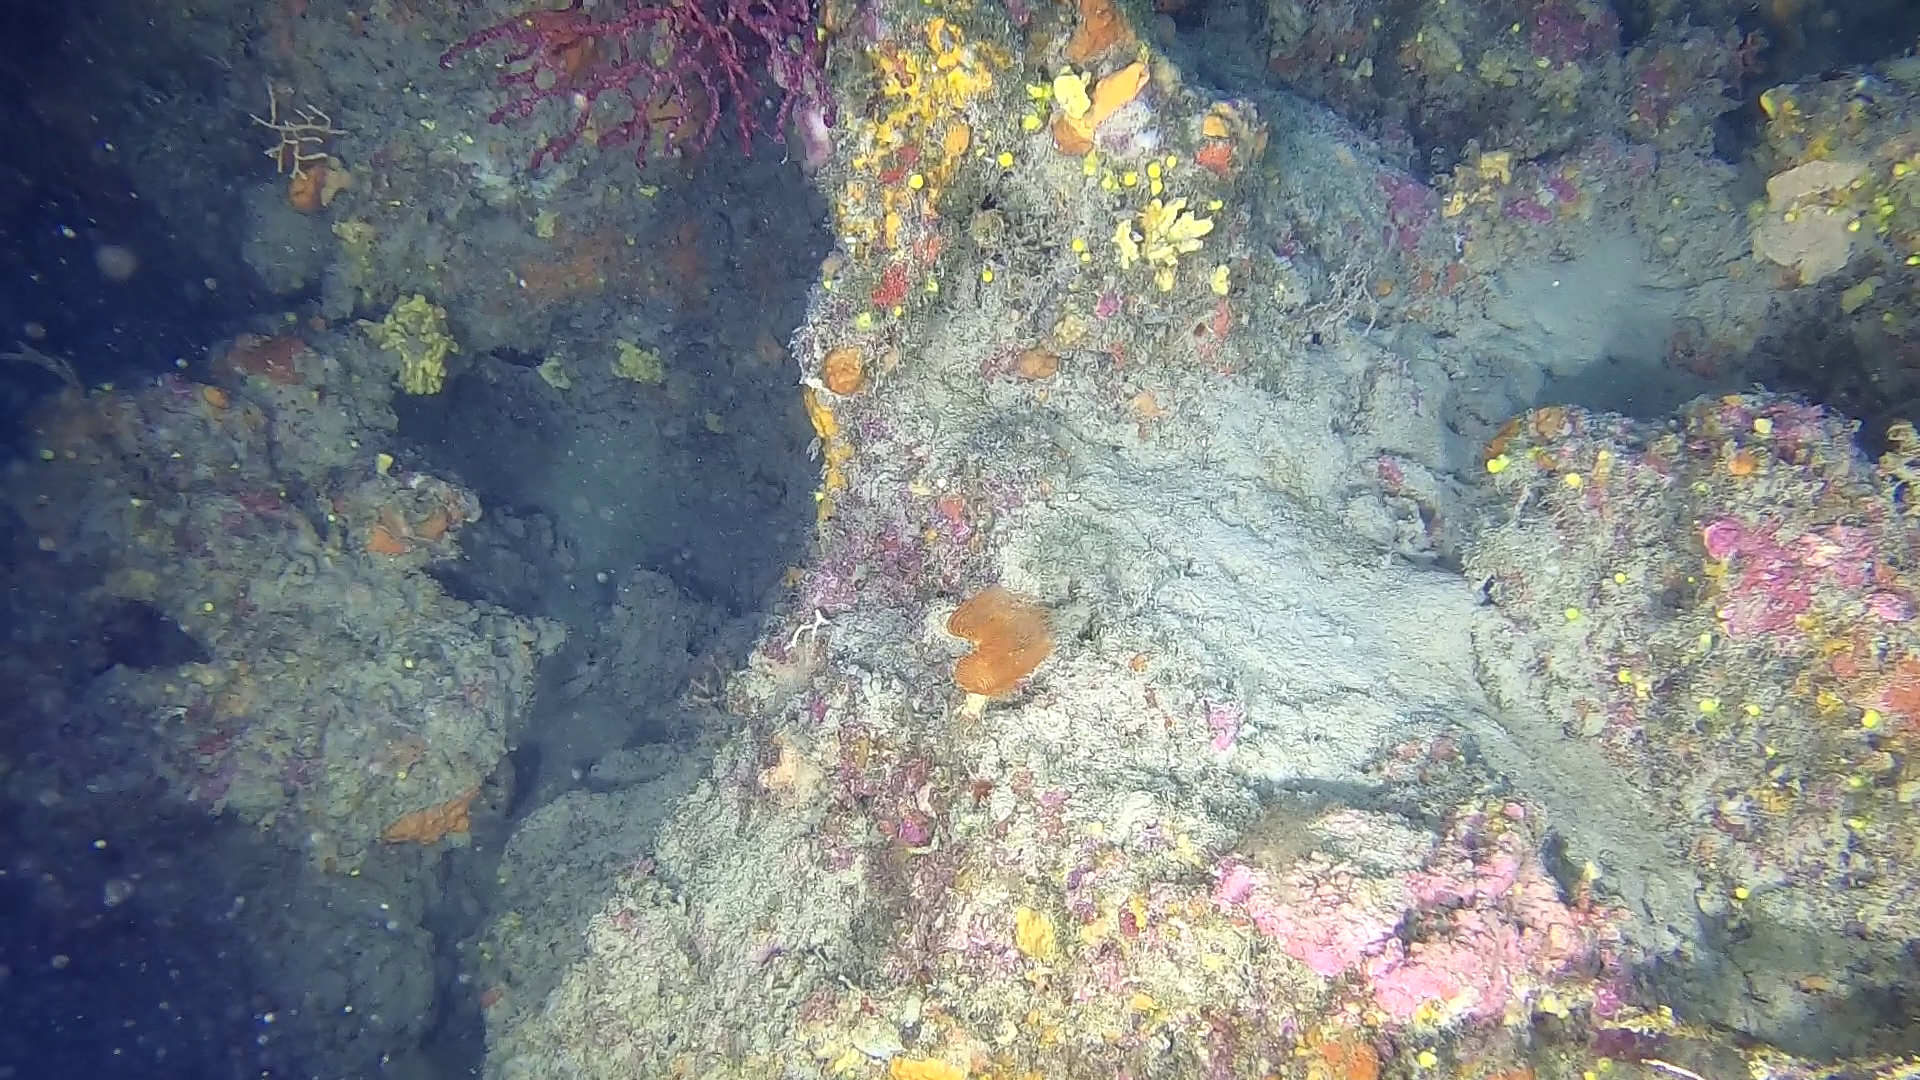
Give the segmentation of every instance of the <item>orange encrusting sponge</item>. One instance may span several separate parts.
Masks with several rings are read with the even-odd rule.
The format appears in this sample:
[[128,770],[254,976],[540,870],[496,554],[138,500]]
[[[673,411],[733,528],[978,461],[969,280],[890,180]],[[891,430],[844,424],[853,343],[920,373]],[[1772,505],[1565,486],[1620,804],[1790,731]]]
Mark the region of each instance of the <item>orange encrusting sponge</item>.
[[968,693],[997,698],[1011,691],[1049,656],[1053,648],[1050,612],[1043,606],[1026,599],[999,585],[989,587],[964,601],[947,620],[948,632],[973,644],[973,650],[958,661],[954,674],[955,682]]

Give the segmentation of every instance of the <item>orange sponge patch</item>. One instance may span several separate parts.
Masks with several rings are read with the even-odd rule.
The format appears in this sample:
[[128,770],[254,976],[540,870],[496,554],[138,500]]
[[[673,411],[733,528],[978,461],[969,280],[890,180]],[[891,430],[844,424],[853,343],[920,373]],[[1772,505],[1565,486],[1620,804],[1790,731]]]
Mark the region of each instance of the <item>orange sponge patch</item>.
[[974,649],[957,663],[954,675],[956,683],[966,692],[994,698],[1010,692],[1045,660],[1053,648],[1050,614],[1046,608],[997,585],[987,588],[962,603],[947,621],[948,632],[971,643]]
[[1134,44],[1135,37],[1126,17],[1113,0],[1078,0],[1079,21],[1066,49],[1067,58],[1072,63],[1084,67],[1113,48]]
[[416,810],[401,816],[382,833],[382,839],[388,843],[412,843],[427,845],[436,843],[448,835],[469,833],[471,827],[470,812],[471,805],[478,792],[477,786],[446,802]]

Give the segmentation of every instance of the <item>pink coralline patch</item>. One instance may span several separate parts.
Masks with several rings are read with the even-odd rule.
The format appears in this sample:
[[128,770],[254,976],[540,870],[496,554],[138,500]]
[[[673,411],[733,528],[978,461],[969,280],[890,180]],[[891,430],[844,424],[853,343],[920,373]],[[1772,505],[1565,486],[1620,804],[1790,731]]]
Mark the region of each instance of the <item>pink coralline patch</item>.
[[1445,919],[1424,927],[1410,943],[1397,937],[1367,962],[1367,974],[1375,1006],[1397,1021],[1444,1024],[1457,1019],[1494,1020],[1525,1006],[1535,992],[1561,979],[1596,973],[1614,932],[1607,916],[1566,905],[1552,879],[1514,831],[1500,834],[1489,851],[1480,840],[1470,849],[1474,828],[1458,830],[1436,859],[1448,861],[1415,876],[1414,892],[1424,910],[1446,910]]
[[1510,219],[1543,225],[1554,223],[1556,216],[1554,210],[1532,196],[1521,195],[1507,199],[1503,206],[1503,214]]
[[1529,39],[1532,52],[1558,66],[1614,50],[1619,44],[1620,30],[1616,18],[1605,5],[1588,0],[1543,0],[1533,9]]
[[1215,906],[1245,915],[1262,934],[1280,941],[1285,952],[1322,977],[1332,977],[1354,968],[1386,946],[1410,904],[1402,883],[1367,879],[1351,866],[1318,860],[1296,868],[1276,880],[1240,863],[1221,867],[1214,895]]
[[801,591],[802,607],[818,611],[828,615],[839,614],[852,608],[857,601],[857,594],[851,576],[826,567],[815,567],[805,577]]
[[1708,524],[1702,531],[1703,545],[1708,556],[1716,560],[1724,560],[1730,558],[1737,549],[1744,531],[1739,523],[1731,519],[1720,519]]
[[1799,536],[1791,545],[1796,558],[1803,566],[1827,571],[1841,585],[1852,588],[1863,586],[1870,580],[1872,563],[1871,534],[1857,526],[1837,524]]
[[935,505],[932,527],[936,534],[947,543],[956,546],[965,546],[974,535],[974,526],[970,519],[965,498],[950,494],[939,499]]
[[1431,868],[1411,875],[1410,884],[1415,900],[1423,907],[1451,906],[1501,896],[1514,887],[1521,873],[1520,860],[1509,852],[1496,852],[1477,861],[1466,852],[1448,846],[1437,854]]
[[[799,588],[802,610],[817,610],[828,617],[850,610],[863,598],[907,602],[932,568],[920,531],[901,519],[870,528],[853,528],[832,538],[817,561],[807,570]],[[846,511],[857,509],[860,505],[850,496],[842,507]]]
[[1439,196],[1433,189],[1406,174],[1383,171],[1377,181],[1385,197],[1388,223],[1387,238],[1402,252],[1411,254],[1418,249],[1428,227],[1436,218],[1439,207]]
[[1742,39],[1738,31],[1719,32],[1695,27],[1680,41],[1667,40],[1650,49],[1634,53],[1640,64],[1634,73],[1631,95],[1632,115],[1656,133],[1688,107],[1709,117],[1723,110],[1724,88],[1738,80],[1735,51]]
[[1784,459],[1792,459],[1797,448],[1810,444],[1828,443],[1835,439],[1851,440],[1851,431],[1844,419],[1838,421],[1818,405],[1787,399],[1772,399],[1749,396],[1728,396],[1712,403],[1700,414],[1702,422],[1714,423],[1726,431],[1748,430],[1761,419],[1771,425],[1770,442],[1776,454]]
[[891,832],[895,840],[906,847],[923,847],[930,843],[932,838],[931,825],[911,812],[906,812],[893,821],[882,821],[881,826],[883,832]]
[[1682,79],[1669,60],[1661,53],[1656,53],[1651,60],[1640,67],[1633,80],[1633,107],[1636,115],[1644,117],[1656,130],[1666,122],[1671,113],[1675,99],[1682,93]]
[[[1836,524],[1805,533],[1783,543],[1778,539],[1778,527],[1751,527],[1727,517],[1709,523],[1702,531],[1702,544],[1710,558],[1730,561],[1735,572],[1727,580],[1725,601],[1718,612],[1729,635],[1735,637],[1775,636],[1789,637],[1797,633],[1796,618],[1810,610],[1818,588],[1859,589],[1872,580],[1873,555],[1870,532],[1855,526]],[[1899,606],[1881,605],[1888,614],[1899,614]]]
[[950,919],[951,928],[939,946],[968,958],[972,966],[983,973],[1009,975],[1019,970],[1019,953],[1007,936],[1004,919],[977,912],[965,912]]
[[1868,612],[1884,622],[1905,622],[1912,618],[1912,605],[1906,598],[1890,593],[1880,592],[1868,597],[1866,603]]
[[1233,748],[1244,722],[1244,713],[1237,705],[1209,701],[1205,703],[1205,720],[1210,737],[1210,745],[1216,752],[1226,752]]
[[1511,973],[1518,950],[1513,930],[1473,912],[1456,912],[1449,918],[1447,936],[1409,946],[1395,939],[1382,954],[1369,961],[1367,971],[1374,1003],[1385,1014],[1404,1024],[1422,1018],[1437,1020],[1459,1016],[1485,1020],[1514,997]]
[[1217,881],[1213,896],[1215,905],[1225,910],[1246,903],[1252,896],[1256,888],[1263,884],[1264,878],[1244,863],[1230,863],[1222,866],[1216,870]]
[[1363,992],[1379,1012],[1396,1023],[1434,1025],[1497,1020],[1526,1009],[1535,995],[1548,987],[1588,980],[1600,973],[1616,934],[1610,914],[1567,904],[1535,854],[1526,833],[1513,817],[1464,815],[1418,871],[1395,876],[1373,877],[1355,866],[1316,855],[1275,876],[1233,860],[1218,866],[1212,900],[1217,909],[1241,915],[1312,971],[1325,978],[1358,974]]
[[1572,169],[1563,169],[1550,173],[1542,182],[1543,191],[1556,203],[1562,206],[1570,206],[1579,202],[1582,194]]
[[1649,144],[1602,136],[1590,141],[1563,162],[1563,169],[1600,183],[1623,183],[1629,186],[1637,186],[1651,179],[1660,163],[1659,151]]
[[1382,171],[1377,182],[1387,200],[1386,210],[1389,219],[1394,225],[1409,226],[1426,224],[1436,215],[1440,203],[1439,196],[1433,189],[1408,174]]

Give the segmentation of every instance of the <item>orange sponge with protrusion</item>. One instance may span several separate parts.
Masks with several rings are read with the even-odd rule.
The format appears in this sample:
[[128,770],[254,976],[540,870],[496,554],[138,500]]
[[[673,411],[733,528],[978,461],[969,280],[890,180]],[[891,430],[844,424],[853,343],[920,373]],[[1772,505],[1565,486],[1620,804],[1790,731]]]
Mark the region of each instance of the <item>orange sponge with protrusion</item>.
[[1010,692],[1049,656],[1053,648],[1051,617],[1046,607],[1022,597],[999,585],[989,587],[964,601],[947,620],[948,632],[970,642],[974,649],[957,663],[954,675],[956,683],[966,692],[993,698]]

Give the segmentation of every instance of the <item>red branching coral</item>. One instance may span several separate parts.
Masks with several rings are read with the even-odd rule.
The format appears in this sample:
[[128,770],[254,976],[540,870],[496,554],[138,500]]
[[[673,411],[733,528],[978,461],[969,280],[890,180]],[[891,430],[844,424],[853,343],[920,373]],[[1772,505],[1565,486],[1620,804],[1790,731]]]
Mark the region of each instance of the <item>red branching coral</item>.
[[764,66],[781,92],[777,114],[765,129],[781,142],[788,117],[799,107],[826,124],[832,124],[831,96],[822,73],[822,48],[814,36],[809,0],[628,0],[605,7],[605,16],[586,11],[581,0],[572,0],[565,9],[528,11],[479,30],[446,50],[439,62],[448,69],[464,54],[501,41],[509,44],[498,84],[513,96],[488,117],[491,123],[528,119],[544,101],[560,101],[572,116],[570,127],[538,148],[530,167],[562,157],[586,133],[601,100],[625,96],[625,118],[598,132],[595,144],[604,147],[633,143],[642,157],[657,126],[672,144],[699,150],[712,138],[723,106],[734,110],[743,151],[762,127],[754,112],[762,93],[754,72]]

